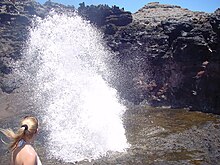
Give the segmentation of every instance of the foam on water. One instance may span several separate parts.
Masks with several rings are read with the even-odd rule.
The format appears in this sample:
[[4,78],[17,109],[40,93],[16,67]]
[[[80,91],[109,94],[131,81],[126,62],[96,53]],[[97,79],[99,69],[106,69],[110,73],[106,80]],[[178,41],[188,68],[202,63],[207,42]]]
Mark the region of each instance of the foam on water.
[[111,53],[103,46],[101,34],[87,22],[77,15],[70,16],[57,14],[53,13],[44,20],[38,19],[34,28],[30,29],[30,38],[28,44],[28,48],[25,56],[28,66],[26,70],[30,75],[28,80],[31,87],[34,92],[33,99],[38,108],[43,120],[44,124],[43,128],[47,134],[46,139],[46,147],[48,150],[48,155],[68,162],[72,162],[87,159],[95,159],[106,154],[107,151],[122,151],[128,146],[126,141],[125,132],[121,118],[125,110],[124,106],[120,104],[117,98],[117,91],[109,86],[104,80],[102,75],[108,72],[105,62],[106,58]]

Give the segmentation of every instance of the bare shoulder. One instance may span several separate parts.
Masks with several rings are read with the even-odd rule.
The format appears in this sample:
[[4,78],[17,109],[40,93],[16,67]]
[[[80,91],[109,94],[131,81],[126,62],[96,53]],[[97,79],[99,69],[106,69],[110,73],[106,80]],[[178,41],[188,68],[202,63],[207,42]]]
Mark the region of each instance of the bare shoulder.
[[25,145],[22,151],[22,158],[24,163],[22,164],[27,165],[25,164],[30,165],[35,165],[37,161],[37,156],[36,152],[32,146],[30,145]]
[[35,155],[36,155],[36,151],[34,149],[31,145],[25,145],[23,149],[23,151],[26,151],[24,152],[30,155],[28,156]]
[[24,147],[16,149],[12,154],[12,159],[11,164],[15,164],[30,165],[36,165],[37,160],[37,156],[36,152],[32,146],[30,145],[25,145]]

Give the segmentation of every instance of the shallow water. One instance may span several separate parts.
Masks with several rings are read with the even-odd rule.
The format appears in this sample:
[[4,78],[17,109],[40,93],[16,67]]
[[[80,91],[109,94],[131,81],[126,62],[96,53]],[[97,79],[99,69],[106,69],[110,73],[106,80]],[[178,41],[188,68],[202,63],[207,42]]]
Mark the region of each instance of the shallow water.
[[[110,152],[104,157],[90,162],[86,160],[75,163],[80,165],[93,164],[116,164],[129,165],[137,164],[141,165],[148,164],[193,164],[191,165],[210,164],[217,165],[220,161],[220,116],[198,112],[193,112],[183,109],[174,109],[156,108],[145,106],[139,106],[128,109],[124,115],[124,119],[123,121],[126,132],[126,137],[131,146],[124,152]],[[47,132],[41,132],[38,137],[34,145],[41,158],[44,165],[54,165],[68,164],[55,159],[46,157],[47,148],[44,147],[43,136]],[[6,149],[1,142],[0,147],[0,164],[4,165],[8,164],[9,155]],[[0,121],[0,125],[6,127],[10,125],[15,126],[16,123],[22,115],[14,117],[1,119]]]

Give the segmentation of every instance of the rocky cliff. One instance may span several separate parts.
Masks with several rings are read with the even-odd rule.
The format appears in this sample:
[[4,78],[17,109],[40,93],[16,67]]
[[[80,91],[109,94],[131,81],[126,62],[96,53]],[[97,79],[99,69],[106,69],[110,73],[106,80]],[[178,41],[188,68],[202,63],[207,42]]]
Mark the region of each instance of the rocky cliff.
[[220,114],[220,42],[220,23],[220,9],[216,10],[214,14],[209,14],[201,12],[193,12],[187,9],[184,9],[178,6],[168,5],[162,5],[158,3],[149,3],[137,12],[133,14],[133,22],[125,27],[121,27],[115,33],[106,37],[110,46],[118,55],[114,58],[118,61],[117,70],[120,70],[115,78],[115,84],[123,97],[133,102],[138,104],[143,101],[156,106],[169,105],[173,107],[187,107],[194,110],[201,110],[205,112],[211,112]]
[[[157,3],[149,3],[137,12],[133,14],[115,6],[111,7],[104,5],[95,6],[93,5],[87,7],[83,2],[78,9],[78,13],[102,30],[105,35],[104,38],[114,53],[110,65],[114,76],[110,77],[110,82],[118,91],[121,97],[136,104],[146,103],[156,106],[160,106],[165,105],[175,107],[186,107],[190,109],[216,113],[220,114],[220,28],[220,8],[211,14],[200,12],[193,12],[178,6],[168,5],[164,5]],[[35,15],[44,18],[53,7],[60,12],[72,12],[76,9],[72,6],[66,6],[55,3],[49,1],[42,5],[33,1],[18,1],[14,4],[5,0],[0,0],[0,41],[1,45],[0,54],[0,74],[1,78],[0,85],[3,92],[11,93],[14,89],[19,87],[15,81],[9,84],[4,82],[14,67],[9,65],[11,60],[19,60],[23,46],[28,36],[28,29],[31,24],[31,20]]]

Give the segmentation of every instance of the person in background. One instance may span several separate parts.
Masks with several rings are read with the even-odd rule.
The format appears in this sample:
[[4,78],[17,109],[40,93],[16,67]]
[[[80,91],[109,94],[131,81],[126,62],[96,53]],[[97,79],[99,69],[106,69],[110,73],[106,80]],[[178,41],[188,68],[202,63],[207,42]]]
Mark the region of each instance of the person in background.
[[10,142],[9,148],[12,152],[11,159],[11,164],[9,165],[42,165],[42,164],[36,152],[32,146],[31,143],[33,142],[36,135],[38,131],[38,120],[36,117],[28,116],[27,116],[20,121],[20,127],[16,133],[10,129],[0,129],[1,132],[11,140],[11,144]]

